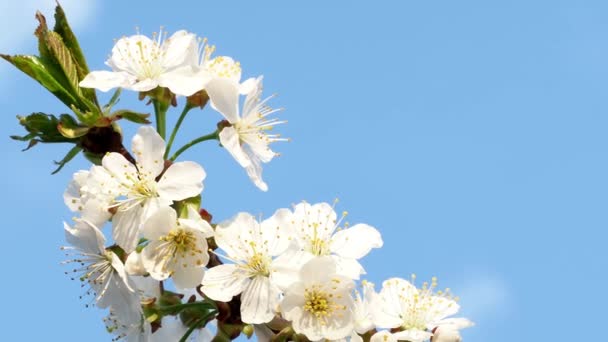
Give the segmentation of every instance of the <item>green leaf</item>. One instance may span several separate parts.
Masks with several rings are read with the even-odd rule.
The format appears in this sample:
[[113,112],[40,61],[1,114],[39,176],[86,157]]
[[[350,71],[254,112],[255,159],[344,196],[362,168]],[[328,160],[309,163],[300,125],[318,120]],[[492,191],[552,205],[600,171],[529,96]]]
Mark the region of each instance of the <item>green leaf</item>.
[[67,106],[71,108],[72,105],[79,104],[77,98],[57,80],[55,78],[49,69],[40,58],[35,56],[21,55],[12,56],[0,54],[1,57],[38,82],[53,94]]
[[[63,8],[57,3],[54,16],[55,20],[54,32],[60,35],[65,45],[69,50],[77,66],[78,74],[79,78],[82,79],[90,72],[85,58],[78,41],[69,24]],[[93,98],[89,98],[92,100],[97,100]]]
[[110,111],[113,106],[117,103],[118,103],[120,95],[122,91],[122,88],[117,88],[111,98],[109,102],[103,107],[103,111],[106,113]]
[[76,65],[69,50],[63,42],[61,37],[58,33],[51,31],[46,32],[46,37],[47,46],[62,70],[70,85],[75,94],[80,95],[81,93],[79,85],[80,81]]
[[149,115],[151,114],[140,113],[129,110],[121,110],[114,112],[111,116],[114,120],[123,119],[136,123],[141,124],[148,124],[152,123],[148,120]]
[[56,160],[55,163],[59,166],[56,170],[52,172],[52,174],[56,174],[57,173],[70,161],[83,149],[79,146],[74,146],[66,155],[62,160],[58,162]]

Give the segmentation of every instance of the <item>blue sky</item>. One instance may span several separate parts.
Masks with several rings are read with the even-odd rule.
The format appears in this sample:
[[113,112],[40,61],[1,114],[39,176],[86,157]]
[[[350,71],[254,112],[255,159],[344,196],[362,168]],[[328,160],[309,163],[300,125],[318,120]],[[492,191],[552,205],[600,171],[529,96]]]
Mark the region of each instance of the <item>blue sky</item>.
[[[440,283],[461,296],[462,312],[478,325],[462,332],[466,342],[594,340],[594,330],[603,326],[607,301],[601,293],[608,286],[606,240],[608,193],[608,115],[608,4],[602,1],[476,1],[292,2],[270,1],[246,2],[175,1],[162,5],[148,1],[65,1],[92,69],[102,69],[116,37],[133,34],[135,25],[148,34],[162,26],[171,31],[186,29],[208,37],[219,53],[240,59],[246,77],[264,74],[266,94],[279,93],[270,104],[287,109],[280,115],[290,122],[277,130],[294,141],[275,146],[283,155],[264,168],[270,192],[259,192],[229,155],[212,143],[192,149],[185,157],[203,164],[208,174],[203,195],[204,206],[220,221],[242,210],[266,215],[304,199],[313,202],[340,199],[338,210],[348,210],[350,223],[366,222],[381,230],[386,245],[364,259],[369,279],[379,285],[383,279],[416,273],[420,279],[437,275]],[[4,190],[3,280],[5,335],[26,340],[107,341],[99,309],[85,309],[79,285],[63,274],[61,246],[64,242],[61,222],[72,216],[62,203],[62,193],[73,172],[90,167],[81,157],[52,177],[52,160],[62,158],[67,146],[39,146],[22,154],[22,145],[7,138],[22,131],[13,116],[38,111],[61,113],[67,109],[33,82],[4,63],[0,65],[2,155],[5,167],[0,170],[0,185]],[[0,4],[2,34],[0,47],[4,53],[34,52],[34,8],[42,8],[50,19],[52,1],[26,0]],[[209,109],[191,114],[179,142],[209,132],[220,116]],[[124,92],[120,105],[150,112],[130,93]],[[127,142],[136,126],[125,124]]]

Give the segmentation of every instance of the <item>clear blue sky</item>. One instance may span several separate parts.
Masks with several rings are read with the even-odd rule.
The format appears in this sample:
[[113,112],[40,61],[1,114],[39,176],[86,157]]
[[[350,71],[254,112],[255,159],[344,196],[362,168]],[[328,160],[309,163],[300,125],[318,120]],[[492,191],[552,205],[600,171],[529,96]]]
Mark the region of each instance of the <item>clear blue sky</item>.
[[[284,107],[289,124],[277,129],[294,141],[275,146],[283,155],[264,168],[270,192],[259,192],[229,155],[213,143],[193,149],[185,157],[202,163],[208,174],[203,195],[205,205],[219,221],[242,211],[267,214],[304,199],[313,202],[340,199],[338,210],[348,210],[350,223],[364,222],[376,226],[384,236],[385,248],[373,251],[364,261],[370,280],[379,285],[384,278],[417,273],[420,279],[437,275],[441,284],[461,295],[462,313],[478,323],[462,333],[467,342],[558,341],[596,341],[594,331],[605,325],[608,254],[606,247],[608,220],[608,4],[604,1],[377,1],[373,2],[191,1],[114,1],[66,1],[68,16],[74,13],[77,31],[92,69],[101,69],[115,38],[132,34],[136,25],[149,34],[162,25],[170,31],[185,29],[207,36],[220,53],[241,60],[245,76],[264,74],[266,94],[279,93],[271,105]],[[90,166],[80,157],[59,174],[51,177],[52,159],[61,159],[68,146],[40,146],[21,154],[22,144],[8,140],[8,135],[23,132],[13,116],[38,111],[64,113],[62,105],[33,82],[4,63],[0,66],[1,144],[4,168],[0,169],[4,216],[2,293],[4,337],[8,340],[108,341],[98,309],[84,309],[79,286],[63,275],[61,246],[64,241],[61,221],[71,216],[62,203],[62,193],[72,173]],[[3,5],[2,52],[34,52],[34,8],[50,8],[51,0],[26,0]],[[180,142],[210,131],[220,115],[209,110],[191,113]],[[120,105],[150,111],[126,91]],[[124,126],[129,141],[136,126]]]

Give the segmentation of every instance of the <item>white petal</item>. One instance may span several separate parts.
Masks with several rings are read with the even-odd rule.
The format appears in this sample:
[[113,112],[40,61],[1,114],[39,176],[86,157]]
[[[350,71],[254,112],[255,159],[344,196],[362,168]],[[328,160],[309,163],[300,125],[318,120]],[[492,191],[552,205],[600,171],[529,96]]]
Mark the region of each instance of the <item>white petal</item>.
[[311,254],[304,251],[287,251],[272,261],[272,271],[271,275],[273,283],[278,285],[281,289],[285,289],[298,280],[300,276],[299,273],[303,265],[315,257]]
[[159,84],[157,79],[146,78],[134,83],[123,87],[127,89],[139,92],[145,92],[156,88],[160,85]]
[[158,183],[157,191],[161,197],[168,198],[172,200],[177,201],[196,196],[200,194],[203,189],[203,181],[206,176],[206,174],[203,168],[195,162],[186,161],[172,164],[165,172]]
[[321,283],[321,284],[329,282],[336,274],[336,265],[334,261],[331,257],[316,257],[307,262],[300,270],[300,278],[307,283]]
[[140,226],[142,222],[142,218],[144,211],[142,205],[135,205],[126,210],[121,210],[120,207],[112,219],[113,231],[113,240],[127,253],[133,252],[139,240]]
[[164,170],[164,163],[165,143],[155,129],[150,126],[141,126],[132,140],[132,151],[137,161],[140,175],[152,180],[158,176]]
[[215,78],[208,82],[206,89],[210,99],[211,105],[215,110],[219,112],[231,123],[235,123],[239,120],[238,109],[238,102],[239,98],[238,85],[227,79],[221,79]]
[[146,239],[151,240],[157,240],[166,235],[168,235],[171,230],[174,229],[177,223],[177,215],[174,209],[170,207],[166,206],[160,208],[153,214],[147,219],[143,225],[143,234]]
[[243,82],[239,85],[239,93],[242,95],[248,94],[248,93],[252,92],[257,85],[258,83],[256,78],[249,78]]
[[252,162],[249,156],[242,147],[238,133],[234,127],[226,127],[222,129],[219,135],[220,141],[222,145],[233,157],[242,167],[249,167]]
[[172,278],[176,287],[179,289],[183,289],[194,288],[201,284],[205,272],[202,267],[177,267],[172,275]]
[[136,78],[135,77],[124,72],[96,71],[91,72],[79,83],[80,87],[87,88],[94,88],[104,92],[106,92],[113,88],[128,88],[136,82]]
[[235,260],[247,260],[253,253],[250,242],[256,242],[261,245],[260,240],[258,242],[260,229],[259,225],[256,219],[250,213],[241,212],[230,219],[222,222],[216,226],[215,235],[215,241],[218,246],[227,253],[229,257]]
[[105,203],[96,198],[91,199],[87,200],[82,209],[81,217],[86,220],[98,227],[102,227],[110,218],[111,214],[108,210],[110,203]]
[[450,319],[446,319],[439,321],[441,322],[437,322],[436,326],[448,329],[458,330],[469,327],[474,326],[474,323],[468,319],[464,318],[448,318]]
[[204,276],[202,283],[202,292],[209,297],[215,300],[226,302],[230,301],[235,296],[242,292],[249,282],[250,281],[246,274],[239,270],[236,265],[228,264],[224,264],[209,269]]
[[65,191],[63,195],[65,205],[72,211],[77,211],[81,210],[81,199],[82,195],[81,193],[81,189],[85,184],[89,176],[89,171],[82,170],[74,173],[73,177]]
[[134,180],[138,179],[138,175],[137,170],[134,165],[129,162],[125,157],[118,153],[112,152],[105,155],[102,160],[102,164],[104,169],[121,184],[124,186],[129,187],[132,185]]
[[172,263],[172,259],[167,259],[171,256],[164,253],[163,245],[167,244],[163,241],[155,240],[148,243],[148,244],[141,252],[141,257],[143,266],[153,279],[161,281],[167,279],[171,274],[173,270],[168,266]]
[[189,66],[184,66],[174,70],[164,73],[158,77],[159,86],[168,88],[175,94],[179,96],[190,96],[204,88],[212,78],[204,69],[200,69]]
[[331,251],[343,257],[348,258],[358,259],[368,254],[371,249],[382,247],[383,243],[380,233],[374,228],[365,224],[358,224],[346,229],[340,230],[333,235],[331,241]]
[[101,231],[90,223],[84,220],[78,220],[72,229],[68,224],[64,222],[65,237],[68,243],[85,252],[96,254],[104,253],[105,247],[105,238]]
[[252,114],[257,114],[255,109],[260,99],[263,88],[262,84],[263,76],[259,76],[253,81],[252,81],[251,85],[245,83],[249,82],[249,80],[245,81],[241,86],[243,91],[245,88],[249,88],[247,93],[245,101],[243,107],[242,116],[248,116]]
[[262,167],[260,161],[258,157],[249,153],[248,154],[251,161],[251,164],[245,168],[248,175],[250,179],[258,188],[264,192],[268,190],[267,184],[263,181],[262,176]]
[[141,254],[134,251],[128,255],[127,259],[125,263],[125,271],[130,275],[139,276],[144,276],[147,272],[144,266],[142,261]]
[[164,54],[162,63],[164,68],[174,68],[185,65],[192,66],[197,62],[198,42],[195,34],[190,33],[184,30],[181,30],[176,32],[164,42],[163,47]]
[[290,221],[293,219],[291,211],[287,209],[279,209],[272,216],[261,223],[261,232],[270,256],[276,256],[284,252],[289,246],[292,234]]
[[401,341],[420,342],[427,341],[432,335],[432,333],[425,331],[411,329],[413,330],[408,330],[394,333],[393,335],[397,340]]
[[246,323],[255,324],[267,323],[274,318],[274,312],[278,302],[278,298],[279,294],[278,290],[271,285],[268,277],[260,276],[255,276],[244,290],[241,297],[241,313],[242,321]]

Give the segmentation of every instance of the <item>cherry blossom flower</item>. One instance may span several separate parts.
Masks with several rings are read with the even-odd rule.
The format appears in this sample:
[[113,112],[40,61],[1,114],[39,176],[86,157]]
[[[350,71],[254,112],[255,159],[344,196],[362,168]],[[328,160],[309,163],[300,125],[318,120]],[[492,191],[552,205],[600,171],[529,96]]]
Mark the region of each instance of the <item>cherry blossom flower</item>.
[[200,284],[204,273],[203,267],[209,262],[207,238],[213,236],[213,228],[195,212],[190,214],[190,219],[177,217],[176,211],[169,207],[162,207],[144,223],[143,232],[144,237],[150,241],[142,251],[141,256],[143,265],[153,278],[159,280],[164,280],[171,276],[177,288],[194,288]]
[[311,260],[301,268],[299,280],[288,287],[280,304],[282,316],[286,319],[292,321],[294,332],[304,334],[311,342],[323,339],[335,340],[344,338],[352,333],[354,327],[352,310],[354,305],[351,293],[354,287],[354,281],[348,278],[337,274],[335,262],[331,257],[319,257]]
[[380,327],[399,329],[394,335],[398,340],[405,340],[413,342],[420,342],[428,340],[433,335],[432,330],[445,326],[454,326],[465,327],[473,324],[466,319],[462,318],[453,318],[447,319],[447,317],[456,314],[460,307],[451,295],[449,290],[433,292],[437,285],[435,277],[430,284],[424,283],[421,289],[417,289],[412,283],[400,278],[392,278],[383,282],[383,287],[373,305],[374,310],[373,315],[375,324]]
[[197,68],[197,52],[198,45],[196,35],[182,30],[174,33],[169,39],[162,30],[159,34],[150,38],[139,34],[119,39],[113,47],[111,57],[105,62],[113,71],[94,71],[88,74],[80,83],[81,87],[98,89],[104,91],[114,88],[119,87],[140,92],[148,91],[158,87],[166,87],[177,95],[189,96],[202,89],[204,85],[210,78],[205,69]]
[[188,161],[174,163],[165,170],[163,157],[165,150],[165,143],[155,130],[148,126],[142,126],[132,140],[132,148],[136,161],[135,165],[128,161],[123,155],[113,152],[106,155],[102,160],[102,166],[92,167],[87,183],[87,188],[95,188],[104,194],[94,198],[102,198],[106,201],[105,205],[98,205],[99,211],[106,213],[110,208],[116,212],[112,218],[114,241],[128,253],[134,251],[140,236],[140,228],[143,223],[160,208],[170,206],[173,202],[199,195],[203,188],[202,182],[206,175],[202,167],[196,163]]
[[378,248],[384,245],[380,234],[375,228],[365,224],[358,224],[346,229],[338,228],[342,220],[346,215],[346,211],[339,221],[333,207],[327,203],[318,203],[313,205],[303,202],[295,206],[292,218],[290,222],[295,239],[289,251],[284,254],[279,258],[278,263],[282,265],[288,265],[284,268],[296,270],[312,258],[320,256],[331,256],[336,262],[338,273],[357,280],[365,271],[357,260],[368,254],[372,248]]
[[279,300],[280,290],[276,283],[275,278],[281,276],[275,271],[273,257],[281,253],[288,247],[290,232],[286,230],[285,219],[288,215],[287,210],[278,210],[272,217],[259,223],[252,215],[245,213],[240,213],[230,220],[219,224],[216,228],[215,239],[217,244],[235,264],[223,264],[209,269],[203,278],[202,291],[212,299],[227,302],[241,292],[241,315],[243,322],[254,324],[269,322],[274,316]]
[[262,168],[261,164],[270,162],[277,154],[270,149],[269,145],[274,142],[288,140],[276,134],[266,133],[276,125],[287,122],[278,120],[276,118],[268,119],[267,116],[281,110],[269,108],[266,104],[270,97],[260,101],[262,90],[262,76],[254,80],[244,82],[253,85],[244,87],[249,89],[241,112],[239,109],[239,95],[240,87],[238,83],[226,78],[216,78],[211,80],[206,88],[210,98],[212,107],[223,115],[230,125],[222,129],[219,135],[221,144],[247,172],[248,175],[255,185],[263,191],[267,191],[267,185],[262,179]]

